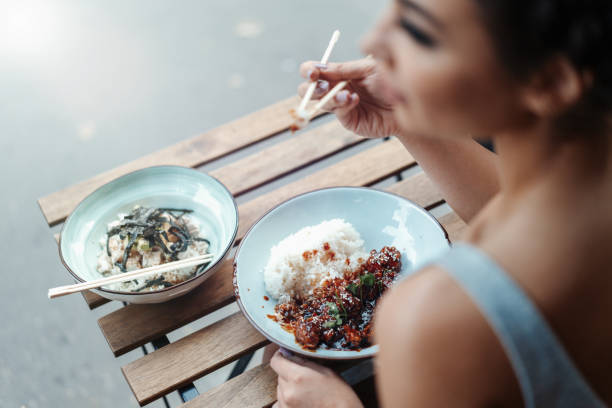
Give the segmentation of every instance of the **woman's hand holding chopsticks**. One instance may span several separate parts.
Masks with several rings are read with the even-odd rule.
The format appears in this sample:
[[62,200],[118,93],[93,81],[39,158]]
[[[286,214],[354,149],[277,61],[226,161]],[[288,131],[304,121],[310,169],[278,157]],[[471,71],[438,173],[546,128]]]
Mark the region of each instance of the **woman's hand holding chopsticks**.
[[316,100],[322,99],[329,91],[342,81],[348,81],[347,86],[323,106],[324,110],[334,112],[345,128],[359,135],[372,138],[384,137],[398,134],[398,128],[391,110],[391,105],[384,96],[383,85],[379,82],[376,70],[376,61],[372,58],[365,58],[359,60],[341,63],[330,63],[323,65],[315,61],[304,62],[300,68],[300,75],[308,81],[301,84],[298,89],[299,96],[303,97],[312,82],[316,82],[317,84],[311,99]]

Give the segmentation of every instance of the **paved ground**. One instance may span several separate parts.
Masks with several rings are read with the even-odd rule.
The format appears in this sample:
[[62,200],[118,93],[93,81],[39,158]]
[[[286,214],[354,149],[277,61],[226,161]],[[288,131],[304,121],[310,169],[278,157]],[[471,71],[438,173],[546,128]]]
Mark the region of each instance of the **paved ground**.
[[358,39],[373,23],[385,2],[368,0],[304,1],[293,0],[155,1],[139,2],[107,1],[103,2],[0,0],[0,120],[1,196],[0,249],[4,284],[0,286],[0,407],[137,407],[119,369],[140,352],[114,360],[93,318],[109,309],[91,313],[78,295],[49,302],[46,297],[46,288],[68,282],[67,274],[59,263],[56,247],[36,203],[37,198],[132,159],[194,135],[293,94],[298,83],[297,67],[302,60],[319,58],[334,28],[339,28],[343,34],[333,56],[338,60],[359,57]]

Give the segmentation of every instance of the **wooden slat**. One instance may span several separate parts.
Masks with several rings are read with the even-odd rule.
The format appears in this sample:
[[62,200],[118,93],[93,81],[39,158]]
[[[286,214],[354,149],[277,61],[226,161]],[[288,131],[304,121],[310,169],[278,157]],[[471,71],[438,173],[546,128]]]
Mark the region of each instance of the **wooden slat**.
[[[181,406],[181,408],[203,408],[207,407],[230,408],[259,408],[271,406],[276,400],[277,375],[268,364],[258,366],[202,394]],[[376,398],[374,385],[371,377],[357,384],[354,389],[367,408],[376,406]]]
[[438,219],[440,223],[444,226],[447,231],[449,235],[449,239],[453,242],[459,240],[462,236],[467,226],[466,224],[456,213],[452,212],[443,216]]
[[[176,342],[155,351],[123,367],[122,370],[139,404],[144,405],[228,363],[241,356],[269,343],[261,334],[247,322],[242,313],[239,312],[198,331]],[[247,342],[250,346],[244,347]]]
[[120,356],[169,332],[208,314],[230,303],[234,300],[232,285],[233,259],[226,259],[218,271],[190,293],[168,302],[159,304],[141,305],[131,304],[116,310],[102,317],[98,321],[100,328],[108,343],[111,350],[115,356]]
[[345,129],[338,121],[332,121],[313,130],[299,133],[294,137],[286,141],[275,145],[211,172],[209,174],[217,178],[236,196],[283,176],[366,140]]
[[409,178],[392,185],[385,189],[386,191],[400,195],[427,209],[434,207],[444,202],[444,200],[441,193],[424,172],[421,172]]
[[374,147],[293,183],[284,186],[276,190],[256,198],[242,205],[239,210],[241,216],[240,220],[238,236],[243,236],[253,223],[270,209],[294,196],[317,189],[336,186],[367,186],[390,176],[415,164],[414,159],[396,138]]
[[269,365],[262,366],[258,366],[207,392],[182,405],[182,408],[200,408],[209,407],[228,408],[232,407],[241,408],[256,408],[267,407],[276,401],[276,391],[277,377],[275,372],[271,369]]
[[[124,367],[124,374],[137,399],[141,403],[146,403],[193,380],[219,367],[219,361],[231,361],[240,357],[244,350],[253,350],[260,346],[266,340],[261,336],[251,335],[253,328],[249,322],[244,318],[239,319],[233,314],[232,322],[219,327],[203,328],[197,332],[131,363]],[[456,235],[458,229],[462,229],[463,225],[456,217],[446,216],[443,221],[448,223],[443,225],[449,233]],[[194,340],[189,340],[192,336],[207,340],[201,342],[198,350],[194,353],[192,346]],[[149,377],[149,372],[156,372],[155,380]],[[224,349],[223,355],[215,356],[219,349]],[[243,332],[248,334],[242,338],[234,339]],[[421,183],[422,177],[415,176],[416,183]],[[226,345],[231,337],[231,347]],[[182,370],[174,370],[178,366]],[[231,280],[231,275],[225,279]]]
[[110,302],[110,300],[99,295],[93,292],[86,290],[87,291],[82,291],[81,293],[86,303],[90,310],[92,310],[101,306],[109,302]]
[[298,103],[298,97],[292,97],[202,134],[118,167],[87,180],[46,196],[38,200],[40,208],[47,222],[51,226],[55,225],[64,220],[82,199],[102,185],[120,176],[136,170],[155,165],[179,165],[189,167],[196,167],[210,161],[228,154],[246,146],[265,139],[289,128],[293,120],[288,111]]
[[[268,365],[257,367],[195,398],[181,407],[186,408],[192,408],[207,407],[211,406],[227,408],[252,407],[265,407],[274,403],[276,399],[276,384],[277,380],[275,374]],[[441,217],[439,220],[451,237],[457,237],[462,233],[466,225],[454,212]],[[249,348],[249,344],[245,342],[244,346]]]
[[[194,292],[172,301],[156,305],[129,305],[100,318],[99,325],[113,353],[117,356],[148,342],[163,334],[182,326],[232,301],[233,293],[231,284],[232,268],[232,261],[226,261],[219,270]],[[392,140],[373,147],[320,171],[257,198],[240,206],[239,211],[240,217],[238,238],[242,237],[249,226],[274,205],[297,194],[321,187],[340,185],[367,185],[407,167],[415,162],[397,140]]]

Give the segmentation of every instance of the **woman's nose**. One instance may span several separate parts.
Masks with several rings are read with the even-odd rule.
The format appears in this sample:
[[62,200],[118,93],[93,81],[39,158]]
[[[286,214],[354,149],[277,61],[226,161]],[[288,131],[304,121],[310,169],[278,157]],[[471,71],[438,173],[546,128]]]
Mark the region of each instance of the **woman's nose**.
[[372,55],[376,60],[387,62],[388,57],[388,48],[386,42],[387,35],[389,28],[390,21],[389,14],[389,9],[379,20],[376,24],[360,41],[360,47],[364,55]]

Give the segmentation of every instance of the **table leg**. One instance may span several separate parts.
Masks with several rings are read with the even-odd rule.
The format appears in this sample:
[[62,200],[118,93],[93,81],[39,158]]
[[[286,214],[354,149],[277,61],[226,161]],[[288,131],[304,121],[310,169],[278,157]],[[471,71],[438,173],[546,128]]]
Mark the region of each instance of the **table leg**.
[[243,373],[251,360],[254,354],[255,353],[249,353],[239,359],[233,368],[228,378],[228,380],[229,380]]

